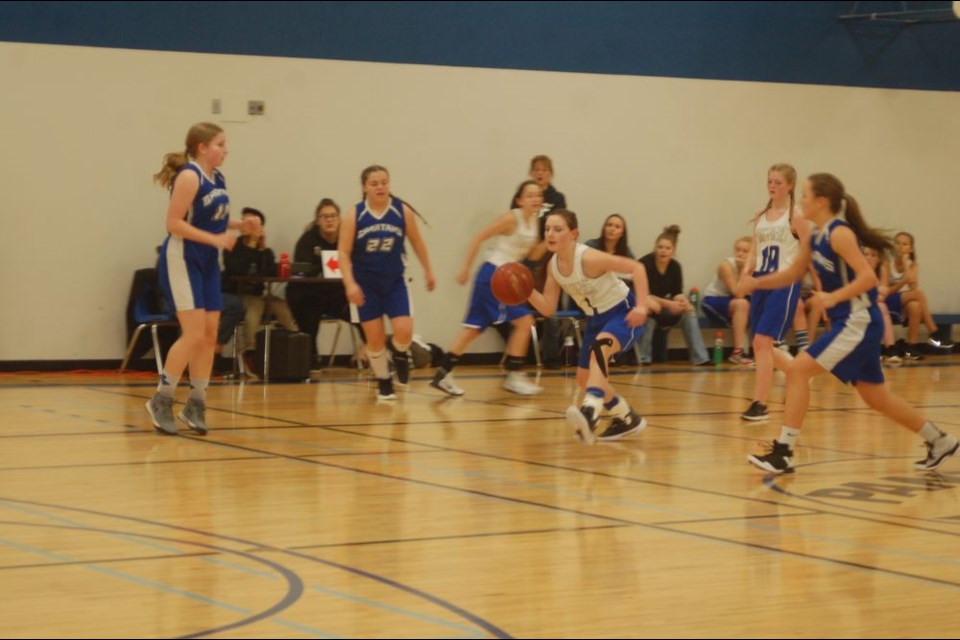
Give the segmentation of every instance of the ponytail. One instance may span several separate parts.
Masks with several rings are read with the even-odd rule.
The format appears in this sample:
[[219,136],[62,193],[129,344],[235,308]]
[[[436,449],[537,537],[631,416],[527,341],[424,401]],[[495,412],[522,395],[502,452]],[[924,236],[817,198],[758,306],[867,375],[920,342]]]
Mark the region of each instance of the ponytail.
[[165,154],[160,171],[153,176],[154,181],[160,186],[167,189],[171,188],[175,177],[184,166],[190,161],[187,152],[172,152]]
[[888,235],[884,231],[872,228],[867,225],[861,213],[859,205],[854,197],[846,193],[843,185],[838,178],[830,174],[822,173],[810,175],[808,179],[813,193],[828,200],[831,212],[845,219],[855,233],[859,241],[862,245],[874,248],[880,253],[892,250],[892,243]]
[[199,144],[208,144],[219,134],[224,131],[221,127],[212,123],[197,123],[190,128],[187,134],[185,142],[185,151],[168,153],[164,157],[160,171],[152,177],[158,185],[168,189],[172,188],[175,177],[179,172],[189,161],[197,156]]
[[854,197],[848,194],[843,199],[841,206],[841,214],[854,230],[861,244],[874,248],[882,254],[893,249],[892,241],[883,231],[869,227],[862,216],[859,205]]

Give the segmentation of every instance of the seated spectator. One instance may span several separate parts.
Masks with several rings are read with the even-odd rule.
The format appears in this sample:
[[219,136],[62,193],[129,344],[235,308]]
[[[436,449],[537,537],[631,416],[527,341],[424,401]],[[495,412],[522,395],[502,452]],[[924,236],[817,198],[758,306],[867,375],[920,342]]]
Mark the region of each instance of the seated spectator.
[[[881,284],[878,288],[877,305],[883,319],[883,329],[881,358],[882,362],[890,366],[899,366],[903,361],[896,350],[893,326],[888,307],[884,301],[887,288]],[[882,283],[886,275],[887,268],[885,257],[881,259],[881,255],[886,253],[884,249],[879,249],[863,245],[862,251],[868,263],[877,275],[878,281]]]
[[[232,339],[237,326],[244,316],[244,312],[242,300],[238,295],[224,291],[222,293],[223,309],[220,317],[215,348],[214,364],[213,371],[217,374],[223,374],[232,373],[234,369],[234,361],[222,357],[222,352],[226,344]],[[223,287],[229,278],[223,277]],[[239,357],[240,354],[234,354],[234,358]]]
[[[343,287],[323,284],[299,283],[292,281],[287,286],[287,300],[300,328],[311,337],[312,362],[319,364],[319,355],[317,349],[317,341],[322,317],[335,317],[350,321],[349,307]],[[322,251],[336,251],[341,223],[340,208],[332,199],[323,198],[315,209],[315,219],[308,226],[297,242],[294,253],[294,262],[314,264],[321,275],[323,260]]]
[[690,360],[694,365],[710,364],[711,360],[704,345],[696,312],[685,295],[681,265],[673,258],[680,229],[676,224],[666,228],[657,238],[655,245],[655,251],[640,258],[646,269],[651,298],[660,304],[661,312],[649,315],[640,344],[641,359],[644,364],[652,362],[652,347],[653,333],[656,328],[667,329],[677,324],[681,325],[688,348]]
[[234,280],[235,276],[277,276],[277,267],[273,251],[266,246],[264,227],[265,217],[260,211],[247,207],[242,210],[242,218],[255,217],[260,219],[260,227],[258,231],[240,236],[232,251],[223,251],[226,280],[223,291],[240,295],[245,310],[243,353],[248,370],[252,370],[252,354],[256,344],[256,333],[266,312],[274,316],[284,329],[291,331],[298,330],[286,301],[282,298],[272,294],[264,283],[241,283]]
[[718,266],[714,278],[705,288],[702,306],[705,315],[716,321],[733,328],[734,349],[729,359],[731,363],[739,365],[754,365],[753,360],[746,355],[747,329],[750,312],[750,304],[749,299],[735,295],[737,281],[749,256],[753,241],[753,237],[745,236],[735,241],[733,256],[723,259]]
[[[610,214],[605,220],[598,237],[586,240],[585,244],[589,247],[614,255],[626,257],[632,260],[636,260],[636,256],[629,247],[627,227],[625,219],[619,214]],[[635,366],[639,364],[636,360],[636,355],[633,349],[626,352],[620,352],[613,355],[610,364],[620,366]],[[622,279],[628,282],[632,281],[631,274],[616,274]],[[568,296],[565,292],[561,296]]]
[[[615,255],[627,257],[637,260],[628,243],[628,234],[625,219],[619,214],[614,213],[608,216],[604,222],[599,236],[588,240],[584,243],[589,247]],[[622,274],[626,280],[628,274]]]
[[934,347],[948,347],[953,345],[948,341],[936,338],[938,328],[932,318],[925,293],[919,287],[919,270],[916,261],[915,241],[913,236],[906,232],[899,232],[894,239],[895,258],[889,266],[888,283],[883,283],[888,287],[885,301],[894,321],[904,321],[908,328],[906,359],[913,360],[922,360],[919,327],[922,320],[929,332],[928,344]]

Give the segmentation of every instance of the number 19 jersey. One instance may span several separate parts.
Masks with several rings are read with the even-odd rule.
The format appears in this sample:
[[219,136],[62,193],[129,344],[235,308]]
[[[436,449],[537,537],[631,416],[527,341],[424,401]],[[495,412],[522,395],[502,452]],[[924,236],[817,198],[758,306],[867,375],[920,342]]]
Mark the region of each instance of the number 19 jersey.
[[756,276],[785,270],[795,261],[799,252],[799,240],[792,234],[790,210],[775,220],[770,222],[764,213],[760,216],[755,227],[756,247],[756,267],[754,272]]

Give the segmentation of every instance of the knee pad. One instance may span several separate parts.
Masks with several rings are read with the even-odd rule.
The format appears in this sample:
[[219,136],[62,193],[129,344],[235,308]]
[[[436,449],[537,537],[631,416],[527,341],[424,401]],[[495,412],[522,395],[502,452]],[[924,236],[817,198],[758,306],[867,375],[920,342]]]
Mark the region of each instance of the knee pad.
[[601,371],[604,377],[608,377],[608,371],[607,362],[602,350],[602,346],[612,346],[614,341],[610,338],[597,338],[590,347],[597,361]]

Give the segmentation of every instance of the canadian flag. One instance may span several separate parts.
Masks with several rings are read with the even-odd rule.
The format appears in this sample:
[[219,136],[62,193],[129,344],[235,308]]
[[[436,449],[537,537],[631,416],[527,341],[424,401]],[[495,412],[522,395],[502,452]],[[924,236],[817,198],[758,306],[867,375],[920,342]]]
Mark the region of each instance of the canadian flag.
[[342,278],[342,273],[340,270],[340,266],[338,252],[335,250],[323,250],[321,253],[321,257],[323,268],[323,276],[326,278]]

